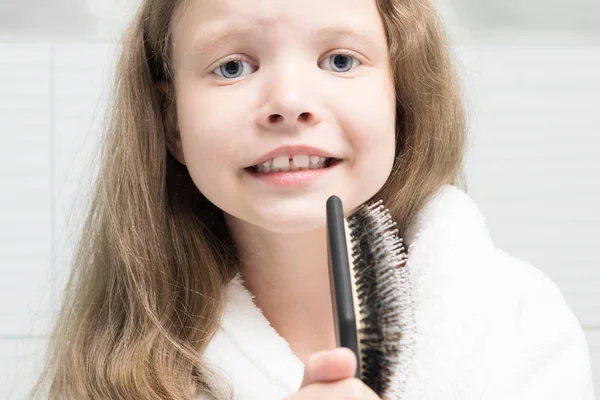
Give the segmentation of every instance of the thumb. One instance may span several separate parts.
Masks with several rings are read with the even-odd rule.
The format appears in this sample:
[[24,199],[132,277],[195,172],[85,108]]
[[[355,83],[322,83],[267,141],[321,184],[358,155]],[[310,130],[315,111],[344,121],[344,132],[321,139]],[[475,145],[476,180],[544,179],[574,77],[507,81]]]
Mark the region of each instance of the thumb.
[[336,349],[319,352],[312,355],[307,362],[301,387],[304,387],[314,383],[320,383],[333,382],[354,377],[357,366],[357,361],[355,355],[350,349],[344,348],[336,348]]

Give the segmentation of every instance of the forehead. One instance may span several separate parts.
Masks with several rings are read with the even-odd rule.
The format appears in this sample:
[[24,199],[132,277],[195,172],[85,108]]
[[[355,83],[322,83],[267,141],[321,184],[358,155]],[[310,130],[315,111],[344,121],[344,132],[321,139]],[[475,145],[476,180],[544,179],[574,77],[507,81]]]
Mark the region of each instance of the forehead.
[[192,44],[215,31],[231,30],[241,32],[245,31],[265,35],[280,35],[284,32],[294,32],[301,35],[322,31],[325,27],[332,30],[351,31],[368,36],[372,40],[383,39],[385,35],[375,0],[191,0],[184,2],[184,7],[174,21],[173,28],[173,39],[180,44]]

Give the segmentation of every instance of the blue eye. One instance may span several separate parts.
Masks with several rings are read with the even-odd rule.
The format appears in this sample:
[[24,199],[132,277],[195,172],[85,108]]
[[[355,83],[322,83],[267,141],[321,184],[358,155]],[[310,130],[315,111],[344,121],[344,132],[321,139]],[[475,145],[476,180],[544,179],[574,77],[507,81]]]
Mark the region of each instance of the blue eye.
[[234,79],[249,73],[252,73],[253,66],[249,63],[245,61],[238,59],[234,59],[225,62],[218,66],[213,72],[217,75],[224,78],[229,79]]
[[325,59],[326,63],[334,72],[347,72],[361,64],[356,58],[348,54],[342,53],[337,53],[333,54]]

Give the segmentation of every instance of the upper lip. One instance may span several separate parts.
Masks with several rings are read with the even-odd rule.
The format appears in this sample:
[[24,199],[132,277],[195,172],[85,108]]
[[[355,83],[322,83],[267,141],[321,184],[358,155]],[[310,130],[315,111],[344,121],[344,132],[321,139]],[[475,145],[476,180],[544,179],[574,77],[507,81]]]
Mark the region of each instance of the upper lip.
[[292,145],[290,146],[282,146],[265,154],[255,161],[251,166],[255,166],[261,164],[279,156],[309,155],[313,156],[317,156],[327,158],[337,158],[333,154],[325,150],[310,146],[306,145]]

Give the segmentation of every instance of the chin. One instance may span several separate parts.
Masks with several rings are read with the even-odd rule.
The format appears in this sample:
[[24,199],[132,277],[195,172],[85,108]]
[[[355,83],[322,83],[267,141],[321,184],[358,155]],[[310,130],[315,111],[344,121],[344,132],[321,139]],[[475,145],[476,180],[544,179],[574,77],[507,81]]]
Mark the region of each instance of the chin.
[[[242,219],[252,224],[271,232],[288,234],[299,233],[304,233],[324,229],[326,222],[326,201],[334,192],[313,200],[303,199],[305,200],[297,199],[279,200],[276,205],[265,203],[259,207],[255,207],[250,211]],[[352,210],[360,206],[368,197],[363,199],[351,198],[345,193],[334,193],[341,199],[344,206],[345,213],[350,214]]]
[[370,179],[357,187],[338,187],[326,189],[321,188],[309,193],[299,193],[275,196],[244,197],[243,201],[232,199],[221,198],[224,202],[216,202],[217,206],[238,221],[232,223],[246,224],[257,227],[269,232],[288,234],[294,234],[305,233],[322,229],[326,226],[326,201],[332,195],[338,196],[342,201],[346,216],[350,213],[373,195],[379,188],[371,175]]
[[277,207],[276,209],[260,210],[259,214],[255,215],[254,224],[259,226],[264,229],[271,232],[287,234],[301,233],[314,231],[323,228],[326,223],[326,213],[325,202],[319,209],[308,205],[301,208],[293,208]]

